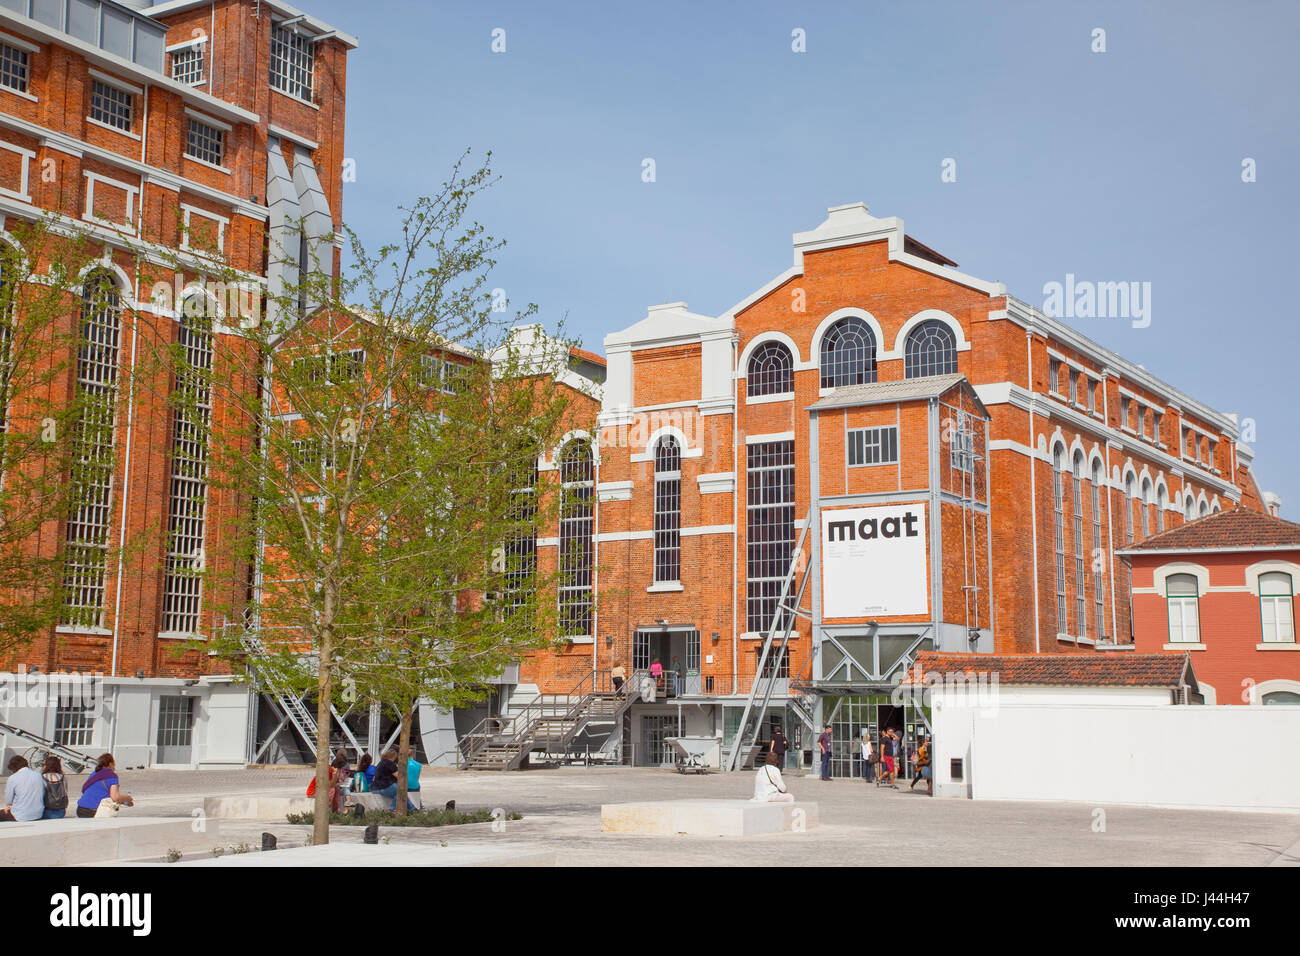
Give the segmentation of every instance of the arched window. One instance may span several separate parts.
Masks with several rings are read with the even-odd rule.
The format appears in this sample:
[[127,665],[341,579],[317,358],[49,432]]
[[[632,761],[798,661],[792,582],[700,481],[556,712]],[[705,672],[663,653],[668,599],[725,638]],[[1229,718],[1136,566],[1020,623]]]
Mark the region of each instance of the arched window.
[[1208,502],[1204,501],[1199,503],[1198,512],[1198,518],[1210,514]]
[[655,449],[654,498],[654,583],[674,583],[680,580],[681,457],[681,449],[676,439],[669,434],[659,439]]
[[1261,704],[1265,706],[1275,706],[1279,705],[1300,706],[1300,693],[1285,691],[1275,691],[1261,696]]
[[1135,490],[1134,476],[1130,475],[1125,478],[1124,493],[1125,497],[1125,519],[1127,543],[1134,543],[1134,526],[1133,513]]
[[571,439],[560,451],[559,469],[562,486],[559,529],[558,582],[559,625],[562,637],[585,637],[591,634],[593,573],[594,464],[590,442],[582,438]]
[[[1092,512],[1094,553],[1100,552],[1104,548],[1102,530],[1101,488],[1104,482],[1104,472],[1102,463],[1098,460],[1093,462],[1092,477]],[[1094,593],[1096,624],[1096,633],[1099,639],[1106,634],[1104,612],[1106,576],[1104,571],[1099,571],[1095,577]]]
[[505,568],[503,586],[503,604],[505,613],[512,614],[530,608],[537,566],[537,538],[536,531],[538,478],[538,456],[533,448],[525,448],[509,465],[513,475],[509,509],[509,516],[513,524],[512,532],[505,537]]
[[789,349],[779,342],[765,342],[754,351],[749,361],[747,372],[747,395],[751,397],[789,393],[793,391],[793,362]]
[[1259,576],[1259,587],[1261,606],[1262,636],[1263,643],[1274,644],[1295,644],[1295,638],[1293,608],[1294,604],[1291,575],[1284,572],[1269,572]]
[[1189,492],[1186,497],[1184,509],[1185,521],[1190,521],[1194,519],[1195,515],[1195,501]]
[[1082,486],[1084,467],[1084,458],[1081,451],[1076,451],[1073,461],[1073,522],[1074,532],[1076,629],[1077,637],[1087,637],[1086,612],[1086,594],[1083,519]]
[[116,457],[116,424],[121,328],[120,295],[111,272],[98,269],[88,277],[83,287],[79,346],[76,367],[76,388],[80,407],[74,433],[71,504],[66,532],[65,601],[61,624],[74,627],[97,628],[102,627],[112,505],[112,481]]
[[169,497],[169,521],[165,567],[161,631],[170,634],[194,635],[200,633],[203,564],[205,541],[208,445],[211,416],[211,377],[213,358],[212,319],[208,296],[199,294],[184,300],[177,339],[178,360],[174,399]]
[[1139,506],[1141,510],[1142,518],[1142,533],[1144,539],[1151,534],[1150,510],[1150,506],[1153,500],[1152,493],[1152,487],[1149,479],[1143,479],[1141,499]]
[[14,270],[12,260],[16,251],[7,244],[0,244],[0,433],[7,431],[7,417],[13,390],[13,375],[15,368],[13,353],[13,337],[14,299],[16,295],[17,285],[13,280]]
[[860,318],[850,316],[837,321],[824,335],[820,345],[821,387],[828,388],[876,382],[876,344],[872,330],[866,322]]
[[1167,492],[1165,487],[1162,485],[1157,488],[1157,527],[1159,531],[1165,530],[1165,513],[1167,502]]
[[956,338],[951,328],[942,320],[932,319],[921,323],[909,332],[905,344],[905,378],[912,378],[953,373],[958,370]]
[[1058,447],[1054,453],[1053,464],[1054,532],[1054,542],[1056,561],[1056,602],[1057,634],[1062,635],[1068,634],[1067,624],[1064,531],[1064,503],[1063,480],[1064,450]]
[[1198,584],[1196,576],[1191,574],[1173,574],[1166,579],[1169,634],[1169,643],[1199,643]]

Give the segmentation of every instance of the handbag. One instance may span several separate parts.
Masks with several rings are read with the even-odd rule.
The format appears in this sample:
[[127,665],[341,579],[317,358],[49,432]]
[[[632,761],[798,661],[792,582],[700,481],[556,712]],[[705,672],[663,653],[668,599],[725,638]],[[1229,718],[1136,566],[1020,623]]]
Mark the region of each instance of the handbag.
[[120,809],[122,804],[115,803],[110,797],[105,797],[101,801],[94,815],[94,819],[115,819]]

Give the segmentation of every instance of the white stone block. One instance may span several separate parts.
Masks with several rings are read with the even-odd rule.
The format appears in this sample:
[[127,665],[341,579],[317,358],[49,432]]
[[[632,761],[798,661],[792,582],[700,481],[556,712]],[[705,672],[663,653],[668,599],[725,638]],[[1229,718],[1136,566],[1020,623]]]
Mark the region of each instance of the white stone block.
[[601,809],[601,832],[664,835],[681,834],[707,836],[749,836],[811,828],[819,823],[817,804],[808,802],[791,804],[761,803],[748,800],[710,800],[696,799],[603,805]]

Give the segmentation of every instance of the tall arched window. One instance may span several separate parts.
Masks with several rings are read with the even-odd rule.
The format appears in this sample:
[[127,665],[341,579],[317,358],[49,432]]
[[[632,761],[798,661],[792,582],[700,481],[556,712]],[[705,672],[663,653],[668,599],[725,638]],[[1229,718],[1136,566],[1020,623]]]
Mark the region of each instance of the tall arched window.
[[1151,483],[1149,479],[1144,478],[1142,484],[1141,500],[1139,504],[1142,516],[1142,533],[1144,539],[1151,534],[1150,510],[1150,506],[1153,500]]
[[1164,485],[1160,485],[1157,489],[1156,509],[1157,513],[1157,528],[1159,532],[1165,530],[1165,512],[1167,504],[1167,492]]
[[511,483],[509,516],[514,526],[512,531],[505,539],[505,568],[503,585],[505,613],[512,614],[530,606],[537,565],[537,540],[536,529],[538,480],[539,476],[537,455],[534,449],[525,448],[510,465],[514,476]]
[[559,469],[562,486],[559,529],[558,584],[559,622],[561,637],[590,636],[592,622],[594,483],[594,464],[590,442],[582,438],[571,439],[560,451]]
[[1170,643],[1199,643],[1198,583],[1195,574],[1173,574],[1166,579],[1166,586]]
[[1074,513],[1073,522],[1074,534],[1076,635],[1081,638],[1087,636],[1085,560],[1082,491],[1084,468],[1084,459],[1082,451],[1076,451],[1073,461],[1073,505]]
[[1205,516],[1209,514],[1209,506],[1207,501],[1201,501],[1198,508],[1198,516]]
[[1125,480],[1124,494],[1126,535],[1128,544],[1134,542],[1134,525],[1133,514],[1135,491],[1135,481],[1133,475],[1128,475]]
[[751,397],[789,393],[793,391],[793,361],[789,349],[779,342],[766,342],[757,348],[750,357],[747,370],[747,395]]
[[1054,530],[1054,542],[1056,561],[1056,603],[1057,633],[1061,635],[1067,634],[1065,555],[1064,538],[1064,501],[1063,482],[1064,450],[1058,447],[1054,453],[1053,464]]
[[930,319],[919,324],[909,332],[905,344],[905,378],[911,378],[954,373],[958,370],[956,338],[951,328],[942,320]]
[[674,583],[680,580],[681,457],[681,449],[676,439],[669,434],[660,438],[655,447],[654,500],[654,583]]
[[[1092,513],[1094,554],[1103,554],[1106,546],[1103,542],[1102,523],[1101,490],[1104,483],[1104,471],[1102,463],[1098,460],[1093,462],[1092,477]],[[1106,576],[1104,567],[1095,574],[1094,594],[1096,625],[1096,634],[1099,639],[1106,634],[1105,623],[1105,598]]]
[[1188,492],[1185,499],[1184,511],[1185,521],[1190,521],[1194,519],[1195,515],[1195,501],[1192,495]]
[[207,296],[200,294],[188,298],[183,305],[177,337],[178,369],[175,382],[169,496],[169,517],[161,628],[163,633],[193,635],[200,632],[203,569],[205,537],[209,431],[211,419],[211,378],[213,357],[212,320]]
[[13,280],[14,269],[11,260],[16,250],[4,243],[0,248],[0,433],[7,431],[7,418],[13,391],[13,375],[15,368],[13,354],[13,335],[14,301],[17,285]]
[[1259,588],[1261,605],[1262,639],[1265,644],[1295,644],[1293,609],[1294,603],[1291,574],[1283,572],[1268,572],[1259,576]]
[[104,269],[90,274],[83,287],[79,346],[76,367],[76,390],[80,407],[74,428],[71,506],[66,532],[65,601],[62,623],[74,627],[101,628],[105,603],[105,585],[112,507],[112,482],[116,456],[115,435],[121,331],[120,295],[112,275]]
[[824,335],[820,345],[821,387],[828,388],[876,382],[876,343],[870,326],[860,318],[850,316],[837,321]]

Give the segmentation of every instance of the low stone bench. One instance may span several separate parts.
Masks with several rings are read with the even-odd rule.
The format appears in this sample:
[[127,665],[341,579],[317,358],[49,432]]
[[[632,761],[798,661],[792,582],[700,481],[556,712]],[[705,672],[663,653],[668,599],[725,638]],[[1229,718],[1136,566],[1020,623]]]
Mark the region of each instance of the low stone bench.
[[257,796],[255,797],[207,797],[204,802],[204,813],[208,818],[277,820],[283,822],[288,814],[305,813],[314,811],[315,801],[313,797],[275,797]]
[[[367,792],[361,793],[349,793],[344,810],[347,810],[355,806],[362,806],[367,811],[375,810],[380,811],[390,811],[394,802],[392,797],[381,796]],[[413,791],[408,793],[408,799],[418,809],[422,809],[421,791]]]
[[603,805],[601,809],[601,831],[608,833],[627,833],[657,835],[744,836],[803,830],[819,825],[818,806],[815,802],[785,803],[762,803],[749,800],[685,799],[677,800]]
[[128,810],[123,810],[116,819],[88,819],[69,817],[63,819],[0,823],[0,866],[50,866],[101,863],[119,860],[164,859],[170,849],[191,853],[209,850],[220,843],[220,824],[215,820],[204,820],[201,832],[195,832],[193,817],[133,817]]

